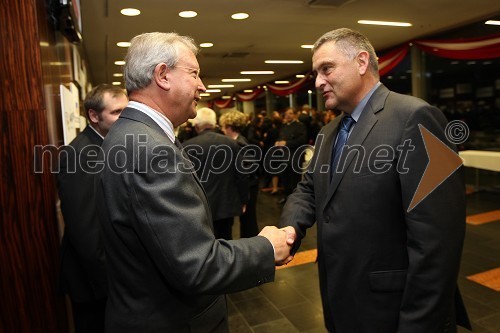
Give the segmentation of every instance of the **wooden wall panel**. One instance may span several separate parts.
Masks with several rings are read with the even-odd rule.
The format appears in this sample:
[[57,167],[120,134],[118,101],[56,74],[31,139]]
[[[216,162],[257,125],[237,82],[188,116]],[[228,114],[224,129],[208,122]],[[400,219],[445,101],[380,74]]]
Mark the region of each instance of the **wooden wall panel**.
[[[60,108],[56,93],[60,84],[72,78],[62,79],[61,69],[49,65],[53,61],[68,61],[66,52],[60,52],[59,47],[67,48],[68,44],[58,35],[47,16],[46,0],[28,0],[22,1],[0,0],[1,17],[0,23],[0,128],[2,132],[0,146],[0,215],[0,332],[69,332],[64,297],[60,295],[57,288],[59,265],[59,244],[55,206],[56,198],[54,175],[49,172],[34,174],[34,145],[57,144],[60,140],[60,133],[49,134],[48,130],[57,130],[60,119]],[[39,41],[43,41],[43,53]]]

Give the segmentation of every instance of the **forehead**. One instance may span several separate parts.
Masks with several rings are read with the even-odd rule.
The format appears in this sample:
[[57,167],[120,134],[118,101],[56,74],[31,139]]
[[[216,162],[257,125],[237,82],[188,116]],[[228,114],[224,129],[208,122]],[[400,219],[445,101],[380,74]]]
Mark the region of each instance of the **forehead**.
[[332,63],[338,60],[342,55],[338,50],[334,41],[329,41],[321,45],[314,53],[312,57],[313,68],[317,68],[324,64],[328,63]]
[[125,94],[116,94],[107,91],[107,92],[104,93],[103,98],[104,103],[106,107],[112,107],[117,104],[123,104],[123,102],[127,101],[128,103],[128,100]]

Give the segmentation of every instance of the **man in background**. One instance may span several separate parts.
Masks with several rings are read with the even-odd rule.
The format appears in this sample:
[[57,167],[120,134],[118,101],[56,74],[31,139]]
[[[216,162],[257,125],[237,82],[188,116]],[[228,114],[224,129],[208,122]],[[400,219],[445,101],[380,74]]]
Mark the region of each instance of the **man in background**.
[[307,128],[302,122],[298,121],[298,112],[292,108],[288,108],[284,114],[284,123],[280,130],[279,140],[275,144],[276,147],[283,147],[289,154],[289,158],[286,167],[280,176],[281,176],[284,188],[285,197],[280,200],[281,205],[285,203],[288,197],[294,190],[301,179],[302,174],[300,169],[302,166],[303,158],[303,154],[297,155],[296,153],[300,147],[307,144]]
[[211,210],[215,237],[232,240],[232,228],[235,216],[240,216],[245,210],[249,199],[248,184],[248,175],[244,174],[242,168],[236,167],[243,164],[239,154],[240,148],[237,142],[215,131],[217,122],[215,112],[209,108],[202,108],[197,111],[197,116],[193,120],[197,135],[183,143],[184,150],[194,164],[194,167],[207,195]]
[[63,151],[60,166],[60,172],[57,177],[62,210],[65,226],[61,247],[61,285],[64,292],[71,298],[75,329],[76,333],[87,332],[104,332],[104,317],[107,294],[107,284],[104,249],[96,209],[94,190],[94,163],[103,140],[112,125],[118,118],[122,109],[126,107],[128,100],[126,94],[121,88],[110,85],[104,84],[95,87],[87,95],[84,102],[85,111],[89,124]]

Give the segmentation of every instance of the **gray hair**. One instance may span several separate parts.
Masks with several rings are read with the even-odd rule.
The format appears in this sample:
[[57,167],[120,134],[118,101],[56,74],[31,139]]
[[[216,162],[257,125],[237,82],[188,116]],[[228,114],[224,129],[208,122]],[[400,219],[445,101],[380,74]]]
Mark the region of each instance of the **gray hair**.
[[350,59],[354,59],[360,51],[364,51],[368,52],[370,58],[369,63],[369,67],[372,73],[379,77],[378,60],[374,49],[367,37],[357,31],[346,28],[341,28],[339,29],[333,30],[326,33],[317,40],[314,45],[312,51],[313,54],[325,43],[333,41],[340,52]]
[[192,122],[195,126],[202,127],[200,126],[210,125],[215,128],[216,122],[216,115],[215,111],[209,108],[205,107],[204,107],[197,110],[197,115],[193,120],[192,118]]
[[192,38],[185,36],[178,35],[177,33],[169,33],[154,32],[150,33],[146,33],[136,36],[132,40],[125,59],[126,63],[124,69],[125,84],[128,93],[144,88],[150,84],[153,78],[153,73],[156,66],[160,63],[165,63],[169,68],[173,68],[179,60],[179,46],[184,45],[196,55],[199,49]]

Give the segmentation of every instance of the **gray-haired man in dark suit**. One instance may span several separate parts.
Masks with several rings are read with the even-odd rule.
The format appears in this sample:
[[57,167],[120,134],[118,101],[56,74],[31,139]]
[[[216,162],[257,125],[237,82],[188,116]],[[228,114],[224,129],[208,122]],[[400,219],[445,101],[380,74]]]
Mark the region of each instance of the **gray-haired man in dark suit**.
[[109,292],[106,316],[107,332],[228,332],[225,294],[253,287],[274,280],[275,265],[291,261],[290,248],[295,236],[293,227],[282,230],[268,226],[256,237],[235,241],[218,240],[214,238],[211,212],[205,192],[174,134],[175,127],[196,116],[196,105],[205,89],[200,77],[200,69],[196,57],[197,47],[192,39],[172,33],[146,33],[133,38],[125,60],[125,83],[131,100],[105,139],[103,145],[104,165],[98,181],[98,191],[103,205],[100,209],[108,264]]

